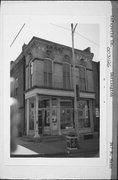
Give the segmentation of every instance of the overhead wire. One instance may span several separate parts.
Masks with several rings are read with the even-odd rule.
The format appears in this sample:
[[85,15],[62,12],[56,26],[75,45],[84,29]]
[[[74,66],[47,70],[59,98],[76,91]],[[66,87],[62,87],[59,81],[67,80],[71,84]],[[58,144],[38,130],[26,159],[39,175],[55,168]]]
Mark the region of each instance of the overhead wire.
[[10,46],[11,47],[20,33],[24,27],[25,26],[25,22],[15,37]]
[[[99,44],[93,41],[81,34],[77,32],[74,33],[89,41],[97,46],[99,46]],[[51,25],[56,26],[63,29],[70,31],[70,29],[64,27],[56,24],[50,23]]]
[[[93,41],[81,34],[76,31],[75,34],[78,34],[76,35],[80,36],[90,42],[96,45],[97,46],[99,46],[99,44]],[[24,27],[25,26],[25,22],[17,34],[10,46],[11,47],[20,33]],[[64,27],[56,24],[50,23],[51,25],[56,26],[63,29],[70,31],[70,29]]]

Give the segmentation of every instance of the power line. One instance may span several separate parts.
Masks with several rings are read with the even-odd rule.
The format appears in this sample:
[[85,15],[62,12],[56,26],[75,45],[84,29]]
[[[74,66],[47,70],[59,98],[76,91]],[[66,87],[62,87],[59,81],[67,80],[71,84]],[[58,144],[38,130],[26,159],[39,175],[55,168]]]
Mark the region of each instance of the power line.
[[97,46],[99,46],[99,44],[89,39],[81,34],[77,32],[75,32],[76,34],[80,36],[89,41]]
[[[89,39],[83,35],[77,32],[74,33],[89,41],[97,46],[99,46],[99,44]],[[71,30],[62,26],[51,23],[50,22],[51,25],[56,26],[63,29],[70,31]]]
[[11,47],[20,33],[24,27],[25,26],[25,22],[17,34],[10,46]]

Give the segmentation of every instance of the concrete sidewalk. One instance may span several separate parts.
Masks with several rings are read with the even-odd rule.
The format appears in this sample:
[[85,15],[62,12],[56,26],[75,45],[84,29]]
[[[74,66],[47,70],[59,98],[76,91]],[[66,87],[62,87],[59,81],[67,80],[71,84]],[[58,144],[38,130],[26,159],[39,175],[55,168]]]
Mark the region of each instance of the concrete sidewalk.
[[[18,145],[20,145],[24,147],[29,149],[30,150],[36,152],[34,153],[38,153],[39,156],[52,157],[50,156],[54,157],[58,156],[58,157],[63,155],[67,156],[68,155],[67,150],[67,144],[66,140],[62,139],[56,141],[48,142],[30,142],[25,140],[24,142],[23,138],[18,138]],[[81,146],[76,150],[71,152],[75,154],[75,156],[81,155],[79,154],[82,153],[86,154],[90,152],[94,152],[98,153],[99,151],[99,139],[97,138],[92,138],[94,139],[81,140],[83,141],[79,142],[79,146]]]
[[17,154],[24,155],[34,155],[39,154],[27,148],[20,145],[17,145],[17,147],[16,151],[11,154],[14,155],[19,155]]

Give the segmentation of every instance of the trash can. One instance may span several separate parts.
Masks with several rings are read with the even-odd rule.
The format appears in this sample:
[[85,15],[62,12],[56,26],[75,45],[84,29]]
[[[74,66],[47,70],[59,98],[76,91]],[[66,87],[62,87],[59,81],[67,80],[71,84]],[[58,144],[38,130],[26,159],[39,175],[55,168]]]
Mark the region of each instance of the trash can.
[[78,138],[76,134],[70,134],[66,136],[67,148],[67,152],[70,153],[72,151],[77,150],[79,146],[77,145],[79,145],[78,142]]

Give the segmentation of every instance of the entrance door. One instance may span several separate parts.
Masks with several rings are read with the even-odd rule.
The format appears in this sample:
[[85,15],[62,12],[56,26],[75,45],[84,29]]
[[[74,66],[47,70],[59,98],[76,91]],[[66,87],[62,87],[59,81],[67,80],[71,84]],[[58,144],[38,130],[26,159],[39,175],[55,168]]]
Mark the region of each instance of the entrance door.
[[43,126],[44,130],[43,128],[43,134],[46,135],[50,135],[51,134],[50,125],[50,108],[44,108],[44,112],[43,121]]
[[39,134],[43,134],[44,135],[48,134],[48,136],[51,132],[50,131],[50,109],[48,108],[42,108],[38,110],[38,130]]
[[43,128],[43,110],[38,110],[38,130],[39,134],[42,134]]

